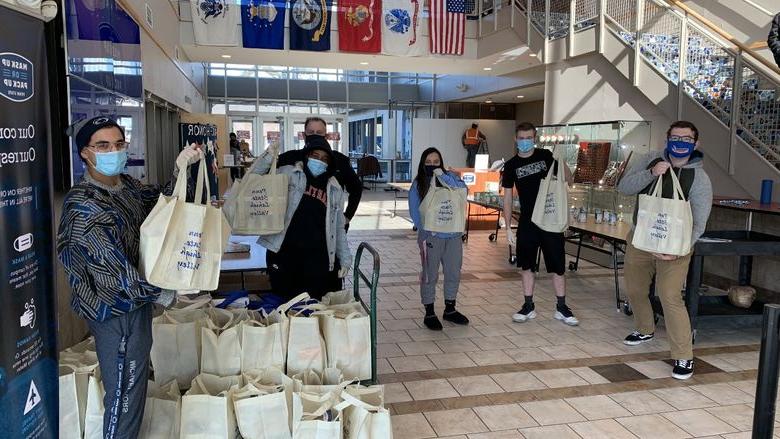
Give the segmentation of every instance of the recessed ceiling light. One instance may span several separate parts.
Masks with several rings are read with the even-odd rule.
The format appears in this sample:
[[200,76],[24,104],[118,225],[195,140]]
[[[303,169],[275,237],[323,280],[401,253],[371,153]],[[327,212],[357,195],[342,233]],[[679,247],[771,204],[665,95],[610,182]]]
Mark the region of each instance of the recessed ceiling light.
[[488,99],[484,102],[487,104],[491,104],[493,103],[492,99]]
[[369,65],[369,63],[367,62],[360,62],[360,65]]
[[533,57],[537,57],[537,54],[535,53],[530,53],[529,56]]
[[232,56],[227,54],[224,54],[220,56],[223,58],[228,59],[232,58]]
[[518,99],[522,99],[525,97],[522,95],[518,95],[517,97]]
[[484,67],[483,70],[486,71],[490,71],[493,69],[490,67]]

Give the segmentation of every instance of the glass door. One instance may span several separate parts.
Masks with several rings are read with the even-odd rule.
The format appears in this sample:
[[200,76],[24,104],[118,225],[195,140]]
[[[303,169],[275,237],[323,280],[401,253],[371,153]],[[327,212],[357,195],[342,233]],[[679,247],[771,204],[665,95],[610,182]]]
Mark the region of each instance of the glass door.
[[247,148],[254,156],[256,148],[256,144],[254,122],[254,118],[231,118],[230,131],[235,133],[239,142],[244,142],[247,144]]

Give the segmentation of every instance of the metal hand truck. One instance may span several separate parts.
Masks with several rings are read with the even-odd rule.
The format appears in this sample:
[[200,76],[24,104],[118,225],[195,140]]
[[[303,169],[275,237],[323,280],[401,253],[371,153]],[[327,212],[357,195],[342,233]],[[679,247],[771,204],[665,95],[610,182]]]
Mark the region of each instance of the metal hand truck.
[[[377,384],[377,321],[376,294],[380,272],[380,257],[378,253],[372,246],[365,242],[361,242],[357,248],[353,270],[353,287],[354,297],[356,301],[360,302],[364,309],[370,317],[371,339],[371,379],[370,384]],[[372,255],[373,261],[373,267],[370,279],[366,275],[360,268],[360,264],[364,250],[366,250]],[[368,286],[370,293],[369,299],[370,305],[367,305],[360,294],[360,284],[361,280]]]

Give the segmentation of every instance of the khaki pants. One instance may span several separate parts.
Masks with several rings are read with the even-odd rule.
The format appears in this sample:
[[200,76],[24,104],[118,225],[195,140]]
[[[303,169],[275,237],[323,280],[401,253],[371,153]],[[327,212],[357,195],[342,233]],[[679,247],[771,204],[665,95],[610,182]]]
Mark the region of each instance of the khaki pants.
[[636,329],[643,334],[654,333],[654,315],[648,295],[653,276],[655,274],[655,293],[660,299],[663,308],[665,325],[668,334],[672,359],[693,359],[692,346],[692,336],[689,315],[681,292],[686,279],[692,253],[672,261],[663,261],[656,258],[650,253],[637,249],[631,245],[633,233],[627,236],[627,246],[624,264],[624,275],[628,297],[632,308]]

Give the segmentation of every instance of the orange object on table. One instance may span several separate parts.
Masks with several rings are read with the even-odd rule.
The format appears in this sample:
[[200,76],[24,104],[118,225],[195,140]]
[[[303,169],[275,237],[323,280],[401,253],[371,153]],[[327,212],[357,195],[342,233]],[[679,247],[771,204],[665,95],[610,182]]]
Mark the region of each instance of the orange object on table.
[[[499,194],[503,194],[500,181],[501,177],[499,171],[475,171],[474,168],[454,168],[452,171],[465,181],[470,195],[472,196],[477,192],[488,192],[488,183],[495,183],[499,189]],[[474,215],[493,213],[495,215],[487,216],[476,216],[469,219],[469,226],[470,230],[488,230],[495,229],[496,225],[497,217],[494,210],[476,206],[471,206],[471,214]]]

